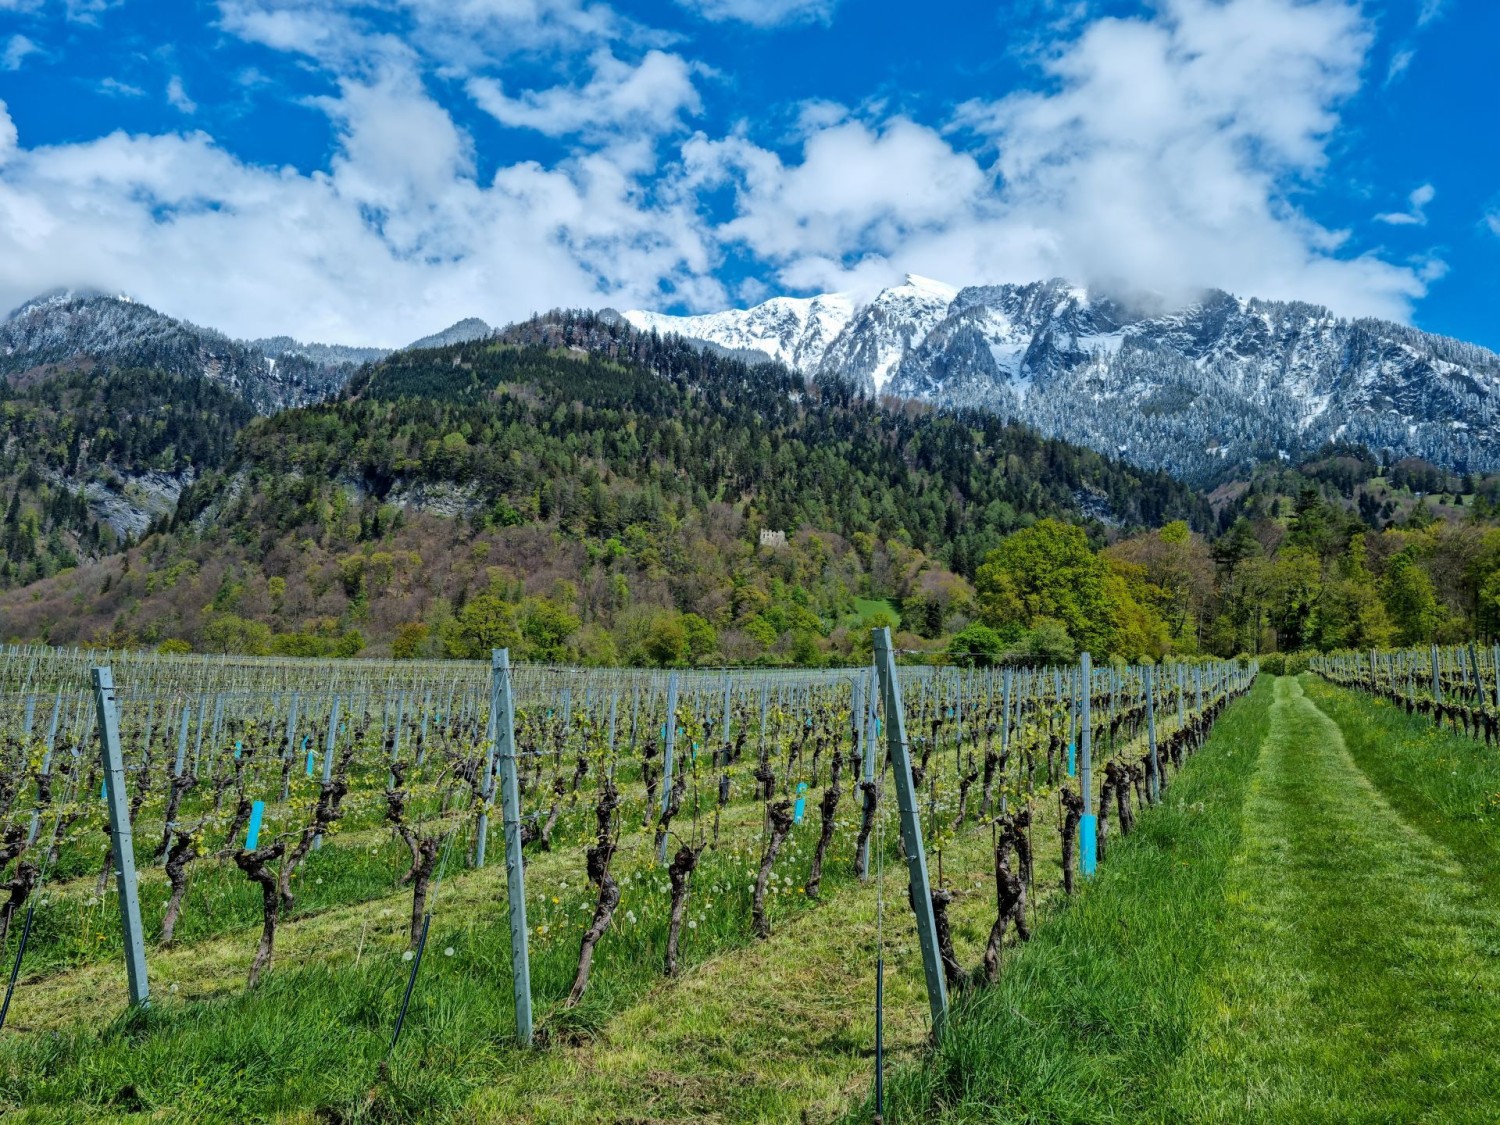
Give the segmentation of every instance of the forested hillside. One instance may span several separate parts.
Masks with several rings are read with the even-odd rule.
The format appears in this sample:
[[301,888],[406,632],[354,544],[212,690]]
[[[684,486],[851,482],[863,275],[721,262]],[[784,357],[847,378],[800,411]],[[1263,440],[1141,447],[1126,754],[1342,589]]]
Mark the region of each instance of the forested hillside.
[[153,516],[171,517],[180,492],[203,467],[221,464],[233,453],[236,435],[254,414],[246,401],[215,382],[158,368],[77,369],[38,372],[23,380],[0,379],[0,499],[4,514],[0,529],[0,588],[26,584],[105,553],[145,531]]
[[911,638],[931,644],[969,624],[976,612],[971,581],[1003,536],[1048,515],[1090,526],[1097,546],[1111,529],[1152,527],[1180,517],[1204,525],[1212,518],[1204,499],[1164,474],[1143,472],[986,415],[877,404],[846,390],[635,332],[612,318],[578,313],[517,325],[500,339],[399,354],[358,376],[339,400],[258,420],[242,431],[235,459],[185,492],[169,533],[151,537],[126,557],[5,599],[6,634],[65,642],[94,639],[306,651],[394,646],[401,652],[469,654],[511,634],[532,657],[669,662],[676,660],[808,660],[851,653],[870,616],[899,615]]
[[1067,658],[1081,648],[1133,658],[1411,643],[1500,631],[1500,480],[1453,476],[1417,460],[1385,464],[1357,447],[1332,448],[1303,465],[1268,468],[1205,497],[1160,473],[1146,472],[984,414],[883,399],[630,329],[609,314],[552,314],[485,339],[399,353],[360,372],[337,400],[251,420],[246,406],[212,383],[148,371],[74,372],[8,391],[4,547],[13,581],[45,576],[113,543],[70,480],[87,480],[95,510],[109,490],[161,490],[157,530],[127,552],[0,596],[0,639],[156,644],[216,651],[474,656],[502,643],[531,659],[646,664],[860,660],[872,622],[900,624],[904,645],[964,659]]

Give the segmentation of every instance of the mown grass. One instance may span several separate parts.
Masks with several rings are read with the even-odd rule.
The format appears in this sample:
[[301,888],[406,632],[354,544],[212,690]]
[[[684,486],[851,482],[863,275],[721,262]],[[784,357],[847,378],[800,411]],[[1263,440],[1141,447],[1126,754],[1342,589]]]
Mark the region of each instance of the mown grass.
[[1307,697],[1300,682],[1283,679],[1261,765],[1246,807],[1246,843],[1228,882],[1227,955],[1212,970],[1202,1006],[1200,1039],[1171,1075],[1168,1103],[1180,1119],[1200,1121],[1492,1121],[1500,1117],[1500,1070],[1490,1046],[1500,1034],[1500,967],[1491,920],[1480,893],[1448,850],[1408,822],[1382,796],[1349,755],[1340,726]]
[[[356,931],[347,917],[314,959],[282,959],[256,992],[230,991],[202,1000],[178,1000],[161,977],[152,1009],[96,1025],[72,1025],[10,1041],[0,1051],[0,1107],[17,1121],[169,1120],[184,1121],[338,1120],[343,1121],[436,1120],[456,1112],[481,1083],[526,1069],[537,1056],[515,1046],[508,930],[504,923],[503,872],[495,868],[454,877],[480,893],[444,889],[401,1045],[388,1074],[380,1070],[407,975],[405,895],[369,910]],[[593,903],[576,855],[548,857],[527,877],[533,990],[544,1035],[557,1047],[598,1032],[612,1016],[660,982],[667,928],[667,878],[634,842],[622,852],[619,868],[624,890],[615,925],[597,953],[590,989],[580,1007],[564,1012],[559,1006],[573,980],[578,940]],[[681,951],[690,966],[750,942],[750,889],[758,846],[754,825],[743,824],[726,847],[703,855]],[[783,927],[809,907],[797,888],[806,877],[813,833],[802,831],[778,861],[778,890],[770,905],[773,924]],[[254,941],[187,947],[175,956],[210,962],[221,978],[229,959],[239,977]],[[835,859],[826,867],[825,892],[832,897],[853,876],[848,861]],[[46,983],[16,1002],[47,1003]],[[98,1003],[103,1011],[119,1010],[112,996]]]
[[[1099,874],[1081,895],[1011,956],[996,986],[958,1000],[948,1032],[928,1062],[893,1074],[887,1089],[887,1121],[995,1122],[1000,1121],[1105,1122],[1147,1116],[1159,1101],[1157,1080],[1192,1043],[1202,973],[1221,956],[1220,925],[1228,910],[1222,888],[1242,837],[1240,812],[1269,723],[1272,682],[1263,677],[1248,698],[1231,705],[1205,747],[1168,789],[1163,805],[1142,817],[1134,835],[1113,844]],[[872,1107],[866,1103],[849,1121],[869,1120]]]
[[[1495,1121],[1500,1118],[1500,1067],[1490,1046],[1500,1037],[1500,944],[1494,924],[1496,845],[1489,836],[1500,772],[1480,747],[1387,707],[1306,679],[1264,680],[1224,717],[1207,747],[1169,791],[1167,806],[1115,851],[1082,896],[1013,957],[1000,984],[961,1003],[949,1032],[930,1059],[897,1075],[888,1089],[887,1120],[961,1122]],[[868,1119],[868,1103],[851,1120]]]
[[1391,703],[1339,688],[1311,674],[1302,678],[1307,695],[1340,726],[1350,755],[1403,818],[1446,847],[1472,880],[1490,895],[1500,898],[1500,751],[1449,729],[1439,730],[1426,716],[1410,716]]

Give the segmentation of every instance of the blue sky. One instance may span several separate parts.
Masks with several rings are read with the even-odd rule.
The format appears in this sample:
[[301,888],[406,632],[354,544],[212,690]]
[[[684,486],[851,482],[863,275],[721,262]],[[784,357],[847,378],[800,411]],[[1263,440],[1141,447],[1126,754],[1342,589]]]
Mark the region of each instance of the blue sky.
[[855,0],[372,0],[0,0],[0,305],[61,285],[124,291],[167,312],[242,334],[395,345],[472,314],[497,323],[560,304],[700,310],[834,288],[866,295],[912,271],[959,285],[1064,275],[1086,283],[1143,287],[1186,300],[1202,287],[1318,301],[1340,313],[1385,315],[1500,349],[1500,152],[1494,72],[1500,5],[1479,0],[1164,0],[1150,4],[1075,0],[924,4]]

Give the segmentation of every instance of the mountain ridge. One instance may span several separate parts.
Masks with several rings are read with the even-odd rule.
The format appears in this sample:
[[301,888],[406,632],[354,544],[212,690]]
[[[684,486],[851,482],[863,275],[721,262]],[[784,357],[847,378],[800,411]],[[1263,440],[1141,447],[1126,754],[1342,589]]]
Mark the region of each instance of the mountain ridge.
[[1123,297],[1056,278],[1031,284],[955,287],[910,276],[862,305],[838,293],[847,313],[826,342],[794,317],[769,315],[813,307],[827,297],[777,298],[749,309],[682,317],[633,310],[622,314],[640,329],[670,332],[716,344],[752,345],[812,377],[836,379],[865,393],[915,398],[941,406],[982,408],[1035,425],[1044,432],[1206,485],[1252,469],[1257,464],[1307,455],[1333,440],[1363,444],[1394,459],[1414,456],[1464,472],[1500,469],[1500,356],[1482,347],[1373,318],[1343,318],[1313,303],[1237,297],[1216,289],[1177,309],[1157,300]]

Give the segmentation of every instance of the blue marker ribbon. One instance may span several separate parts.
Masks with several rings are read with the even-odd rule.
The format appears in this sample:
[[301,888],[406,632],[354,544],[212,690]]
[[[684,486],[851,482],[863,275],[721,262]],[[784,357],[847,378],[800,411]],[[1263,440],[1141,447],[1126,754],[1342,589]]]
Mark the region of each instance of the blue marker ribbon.
[[800,782],[797,787],[797,791],[798,795],[795,802],[794,811],[794,824],[802,824],[805,814],[806,797],[802,795],[806,793],[808,787],[806,782]]
[[1068,763],[1067,770],[1070,777],[1076,776],[1076,749],[1075,744],[1071,743],[1068,746]]

